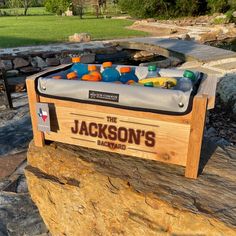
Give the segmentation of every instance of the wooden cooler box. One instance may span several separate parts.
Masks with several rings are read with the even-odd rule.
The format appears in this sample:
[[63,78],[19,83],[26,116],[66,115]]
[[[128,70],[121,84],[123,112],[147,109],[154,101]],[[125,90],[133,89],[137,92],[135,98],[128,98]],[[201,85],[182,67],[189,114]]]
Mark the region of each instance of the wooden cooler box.
[[[179,165],[185,167],[185,176],[189,178],[197,178],[201,147],[207,109],[214,109],[216,84],[216,77],[198,73],[198,82],[192,91],[185,93],[181,91],[134,86],[128,85],[99,82],[72,81],[52,79],[52,75],[63,74],[70,70],[71,65],[63,65],[56,68],[45,71],[27,78],[27,86],[34,138],[35,145],[43,147],[46,140],[55,141],[122,154]],[[163,76],[181,76],[184,72],[180,70],[161,69],[159,73]],[[147,67],[136,67],[136,75],[140,78],[145,78],[147,71]]]

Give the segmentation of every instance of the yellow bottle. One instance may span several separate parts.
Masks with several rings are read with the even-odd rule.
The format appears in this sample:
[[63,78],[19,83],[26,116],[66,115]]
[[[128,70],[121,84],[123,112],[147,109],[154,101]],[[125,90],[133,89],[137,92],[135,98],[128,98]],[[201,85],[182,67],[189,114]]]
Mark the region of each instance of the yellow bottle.
[[168,77],[157,77],[155,78],[148,78],[140,80],[139,79],[139,83],[143,85],[152,83],[153,84],[153,88],[154,87],[169,88],[168,89],[173,87],[177,85],[177,80],[176,78]]

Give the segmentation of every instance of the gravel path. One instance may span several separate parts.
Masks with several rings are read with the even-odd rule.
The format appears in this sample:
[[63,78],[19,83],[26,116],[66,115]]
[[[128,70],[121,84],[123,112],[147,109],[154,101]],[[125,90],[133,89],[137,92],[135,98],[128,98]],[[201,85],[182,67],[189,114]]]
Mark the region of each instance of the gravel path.
[[32,138],[32,131],[30,118],[29,113],[27,94],[25,93],[12,93],[14,108],[13,110],[8,110],[0,111],[0,155],[11,154],[27,149],[28,144]]

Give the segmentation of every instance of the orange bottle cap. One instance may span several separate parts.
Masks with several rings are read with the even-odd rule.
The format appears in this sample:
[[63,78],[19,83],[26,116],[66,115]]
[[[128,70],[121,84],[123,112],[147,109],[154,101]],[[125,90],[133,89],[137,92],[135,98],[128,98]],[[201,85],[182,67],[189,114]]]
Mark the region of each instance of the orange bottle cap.
[[56,75],[51,78],[55,79],[62,79],[62,76],[58,75]]
[[81,58],[79,57],[73,57],[72,59],[72,63],[77,63],[81,62]]
[[97,71],[93,71],[89,74],[93,75],[98,76],[99,80],[102,80],[102,78],[101,74]]
[[94,65],[88,65],[88,71],[96,71],[97,69],[98,68]]
[[89,75],[84,75],[82,78],[83,81],[90,81],[95,82],[100,81],[100,79],[98,75],[94,75],[88,74]]
[[102,64],[103,68],[112,67],[112,62],[105,62]]
[[133,84],[136,82],[133,80],[129,80],[127,83],[128,85]]
[[120,70],[121,73],[127,73],[131,72],[131,67],[121,67]]
[[73,79],[77,79],[78,77],[76,72],[71,72],[67,74],[67,78],[73,80]]

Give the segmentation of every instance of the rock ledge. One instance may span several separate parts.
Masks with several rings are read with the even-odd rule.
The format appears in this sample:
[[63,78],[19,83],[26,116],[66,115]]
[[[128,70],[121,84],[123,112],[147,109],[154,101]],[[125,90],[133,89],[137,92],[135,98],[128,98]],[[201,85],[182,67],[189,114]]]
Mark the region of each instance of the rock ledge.
[[[231,147],[227,150],[217,148],[205,167],[201,176],[195,181],[183,178],[183,168],[150,161],[89,149],[54,143],[43,148],[37,148],[31,142],[28,153],[28,160],[29,166],[25,169],[30,193],[52,235],[145,235],[166,235],[236,235],[236,213],[235,209],[236,191],[235,187],[236,161],[236,149]],[[210,148],[209,143],[205,143],[202,156],[202,164],[206,163],[207,157],[214,152],[215,147]]]

